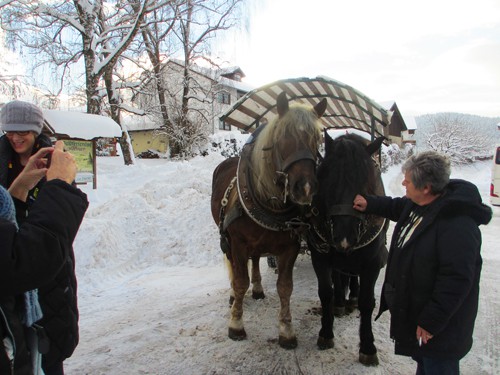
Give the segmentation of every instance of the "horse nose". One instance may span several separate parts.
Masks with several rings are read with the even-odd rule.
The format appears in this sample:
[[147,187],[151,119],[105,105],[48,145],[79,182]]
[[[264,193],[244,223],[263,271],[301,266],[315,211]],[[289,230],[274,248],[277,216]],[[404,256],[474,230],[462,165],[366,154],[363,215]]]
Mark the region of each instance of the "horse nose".
[[313,197],[317,190],[317,184],[314,180],[305,179],[298,181],[292,189],[292,194],[296,201],[300,204],[311,204]]
[[355,234],[349,232],[348,228],[345,228],[339,220],[339,217],[336,217],[337,221],[337,225],[335,228],[332,224],[331,231],[331,237],[334,248],[346,252],[350,252],[356,243],[356,238],[352,236]]
[[303,188],[304,197],[306,198],[309,203],[309,205],[312,201],[314,195],[316,194],[317,190],[317,185],[316,181],[312,180],[309,180],[304,183]]
[[339,237],[335,236],[333,238],[333,242],[335,245],[334,247],[340,250],[349,250],[352,246],[351,242],[346,238],[348,237],[343,236]]
[[314,178],[310,179],[309,179],[304,186],[304,189],[308,196],[312,197],[311,198],[317,193],[318,187],[318,183],[316,179]]
[[304,195],[312,200],[312,198],[315,192],[315,190],[311,183],[307,182],[304,186]]

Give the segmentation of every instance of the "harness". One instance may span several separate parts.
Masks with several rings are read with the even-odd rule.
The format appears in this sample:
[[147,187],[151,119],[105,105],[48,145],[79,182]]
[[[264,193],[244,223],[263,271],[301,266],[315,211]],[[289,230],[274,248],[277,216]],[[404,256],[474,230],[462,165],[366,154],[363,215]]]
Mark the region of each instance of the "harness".
[[[363,214],[353,209],[351,210],[356,211],[355,215],[350,215],[361,219],[360,226],[360,232],[361,234],[358,241],[355,246],[353,246],[352,250],[356,250],[366,246],[373,242],[388,225],[389,223],[386,219],[373,215],[369,215]],[[319,253],[328,253],[332,248],[325,233],[327,226],[333,225],[333,220],[329,219],[322,224],[316,220],[312,220],[313,224],[308,232],[308,240],[312,242]],[[339,215],[347,215],[339,211]],[[313,212],[317,212],[315,209]]]
[[[277,178],[274,182],[283,184],[283,192],[282,197],[284,205],[283,208],[274,208],[260,201],[255,194],[255,187],[253,186],[251,177],[252,171],[250,163],[250,156],[255,143],[249,143],[244,146],[239,160],[236,177],[237,181],[237,191],[240,204],[246,214],[256,223],[263,228],[274,231],[298,231],[309,228],[309,224],[304,221],[304,218],[299,207],[292,204],[286,204],[288,193],[288,175],[286,172],[291,164],[297,161],[310,158],[314,159],[310,153],[304,153],[303,150],[297,152],[288,157],[277,172]],[[271,199],[278,199],[276,196]]]

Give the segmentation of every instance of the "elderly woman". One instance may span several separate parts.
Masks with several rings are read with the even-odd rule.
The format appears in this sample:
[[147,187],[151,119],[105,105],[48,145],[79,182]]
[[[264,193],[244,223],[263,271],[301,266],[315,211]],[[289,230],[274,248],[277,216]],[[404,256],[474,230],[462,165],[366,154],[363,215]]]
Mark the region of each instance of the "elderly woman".
[[492,216],[491,208],[483,204],[476,186],[464,180],[450,180],[450,162],[446,157],[429,150],[410,157],[403,166],[404,179],[402,183],[406,190],[406,197],[398,198],[357,195],[354,200],[354,208],[360,211],[379,215],[397,222],[394,230],[381,298],[379,317],[387,308],[391,314],[390,336],[395,342],[395,353],[412,357],[417,363],[416,375],[459,374],[459,362],[469,351],[472,345],[472,337],[478,308],[479,284],[482,261],[480,253],[481,245],[481,235],[479,225],[488,223]]

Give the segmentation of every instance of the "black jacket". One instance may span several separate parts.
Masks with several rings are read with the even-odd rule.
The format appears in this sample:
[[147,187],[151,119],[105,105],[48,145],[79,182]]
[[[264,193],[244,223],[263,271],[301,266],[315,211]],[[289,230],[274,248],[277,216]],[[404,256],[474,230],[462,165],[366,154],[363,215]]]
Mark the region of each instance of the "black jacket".
[[[375,213],[397,222],[392,240],[382,293],[379,316],[389,308],[389,295],[392,295],[390,303],[391,321],[390,336],[395,340],[395,353],[410,356],[414,355],[440,359],[460,359],[466,355],[471,348],[473,331],[478,308],[480,274],[482,265],[482,259],[480,254],[481,242],[481,233],[478,226],[490,222],[492,215],[491,208],[483,204],[479,193],[475,185],[463,180],[451,180],[444,194],[429,205],[422,208],[423,218],[408,241],[399,250],[395,244],[397,234],[408,217],[411,211],[418,207],[408,198],[367,197],[367,213]],[[416,338],[417,324],[435,336],[419,348]]]
[[[48,283],[38,288],[39,301],[44,317],[36,323],[43,327],[50,341],[50,351],[43,355],[43,368],[49,367],[70,357],[78,344],[79,338],[77,295],[77,281],[75,271],[75,259],[72,247],[70,247],[66,261],[57,276]],[[14,152],[6,137],[1,137],[0,142],[0,184],[7,188],[16,176],[12,169],[6,172],[4,166],[15,165]],[[30,208],[45,184],[45,179],[42,179],[34,189],[30,191],[26,205],[16,205],[17,220],[20,225],[25,220]],[[33,150],[33,154],[43,147],[51,146],[51,140],[46,136],[42,134],[37,137]]]
[[66,263],[71,251],[73,241],[88,205],[86,195],[79,190],[60,180],[54,180],[46,183],[28,217],[17,233],[13,224],[0,218],[0,234],[1,238],[0,257],[0,337],[4,338],[8,337],[15,345],[15,358],[13,363],[7,355],[4,340],[0,340],[0,374],[31,374],[31,364],[26,348],[19,312],[22,307],[16,304],[16,296],[24,292],[50,283]]

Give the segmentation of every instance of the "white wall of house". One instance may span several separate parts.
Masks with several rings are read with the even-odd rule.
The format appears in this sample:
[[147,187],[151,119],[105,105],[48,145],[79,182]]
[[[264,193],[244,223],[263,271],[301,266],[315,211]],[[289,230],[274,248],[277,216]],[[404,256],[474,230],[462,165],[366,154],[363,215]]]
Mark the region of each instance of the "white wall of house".
[[[242,82],[223,77],[216,70],[194,66],[191,70],[192,79],[193,79],[190,89],[190,102],[189,107],[195,111],[190,111],[193,117],[190,119],[197,122],[203,121],[206,127],[205,131],[210,134],[226,130],[235,130],[228,127],[223,127],[220,121],[220,116],[233,106],[240,97],[253,88],[249,85]],[[183,68],[182,63],[175,60],[170,60],[165,65],[163,78],[166,80],[170,95],[167,99],[169,110],[169,115],[174,117],[179,114],[183,92]],[[144,96],[136,96],[133,102],[135,106],[146,110],[152,107],[159,108],[159,102],[157,96],[148,97]],[[145,116],[141,121],[146,122],[149,128],[154,128],[161,125],[161,119],[156,119],[150,116]],[[197,114],[201,112],[201,116]]]

